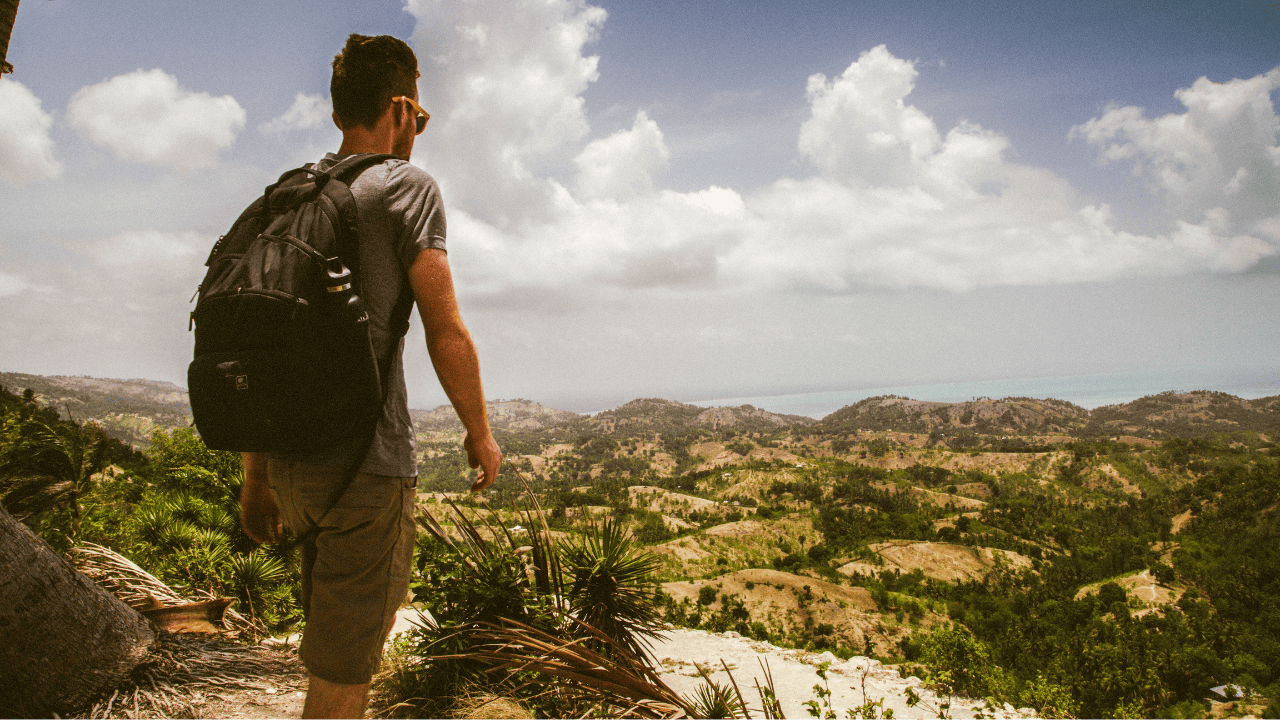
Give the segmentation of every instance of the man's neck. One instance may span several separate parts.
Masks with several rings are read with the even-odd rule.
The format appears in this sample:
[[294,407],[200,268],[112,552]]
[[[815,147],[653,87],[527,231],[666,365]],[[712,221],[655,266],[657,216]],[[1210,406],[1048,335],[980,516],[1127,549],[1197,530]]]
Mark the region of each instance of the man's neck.
[[393,148],[393,139],[385,134],[372,133],[361,128],[354,131],[344,131],[343,140],[337,154],[343,156],[361,153],[391,153]]
[[412,117],[406,125],[392,116],[397,105],[393,104],[372,127],[357,125],[344,128],[335,116],[335,122],[343,132],[343,139],[337,154],[343,156],[361,153],[390,154],[396,155],[407,161],[412,151],[414,138]]

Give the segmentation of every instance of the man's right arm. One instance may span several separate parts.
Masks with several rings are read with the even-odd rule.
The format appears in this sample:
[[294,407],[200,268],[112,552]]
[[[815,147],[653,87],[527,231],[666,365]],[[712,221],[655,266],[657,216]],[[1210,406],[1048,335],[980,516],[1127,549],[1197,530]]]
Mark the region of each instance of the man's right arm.
[[459,314],[450,270],[445,252],[438,249],[425,249],[419,253],[409,271],[409,279],[423,324],[431,360],[442,387],[467,431],[464,445],[471,467],[480,469],[479,479],[470,487],[472,491],[484,490],[496,480],[502,457],[500,450],[490,431],[480,376],[478,356],[470,336]]

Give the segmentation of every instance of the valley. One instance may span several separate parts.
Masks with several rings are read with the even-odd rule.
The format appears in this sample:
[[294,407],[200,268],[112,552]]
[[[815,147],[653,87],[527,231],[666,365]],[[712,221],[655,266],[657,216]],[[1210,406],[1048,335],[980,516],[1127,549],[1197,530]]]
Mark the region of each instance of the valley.
[[[472,475],[461,448],[462,428],[449,406],[412,413],[419,454],[419,510],[439,520],[445,533],[463,537],[455,512],[470,517],[490,540],[507,535],[514,550],[534,522],[545,522],[548,540],[567,547],[602,527],[618,527],[654,564],[644,587],[645,602],[664,623],[850,662],[857,658],[937,690],[1053,716],[1226,716],[1274,712],[1280,692],[1280,461],[1280,397],[1246,400],[1215,392],[1166,393],[1092,411],[1057,400],[975,398],[967,403],[936,403],[891,396],[868,398],[819,420],[742,407],[704,408],[663,399],[640,399],[588,417],[520,399],[489,402],[491,425],[506,455],[504,477],[481,496],[464,492]],[[84,491],[107,504],[86,503],[85,527],[131,548],[139,563],[151,558],[178,579],[191,571],[166,546],[197,557],[199,546],[132,525],[178,503],[171,494],[191,477],[221,478],[202,491],[210,503],[234,502],[236,457],[207,451],[187,429],[180,388],[147,382],[3,375],[16,423],[40,403],[98,423],[106,435],[147,453],[120,449],[121,465]],[[291,624],[286,573],[274,593],[267,625],[285,630]],[[53,514],[34,524],[56,545],[68,516]],[[1249,698],[1215,698],[1208,689],[1228,684],[1247,689]]]

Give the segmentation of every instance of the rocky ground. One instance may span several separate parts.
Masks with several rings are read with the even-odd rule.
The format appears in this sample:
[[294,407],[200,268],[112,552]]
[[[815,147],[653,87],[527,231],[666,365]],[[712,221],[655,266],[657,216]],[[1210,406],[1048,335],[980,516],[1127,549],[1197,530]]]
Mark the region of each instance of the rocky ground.
[[[698,630],[672,629],[653,648],[653,655],[662,665],[661,679],[684,696],[692,695],[703,681],[695,665],[701,665],[718,684],[729,685],[729,673],[747,699],[753,718],[762,716],[756,684],[764,685],[766,665],[786,718],[811,718],[805,701],[820,700],[813,686],[823,683],[816,670],[823,662],[829,663],[827,686],[830,690],[830,709],[838,718],[847,718],[846,711],[869,701],[883,700],[881,711],[892,710],[894,718],[932,718],[942,716],[944,699],[923,687],[919,678],[901,678],[895,668],[858,656],[842,662],[829,653],[816,654],[782,648],[744,638],[732,632],[716,634]],[[208,696],[200,711],[206,717],[245,718],[300,718],[306,682],[295,678],[262,678],[261,687],[240,689]],[[978,701],[953,698],[945,716],[960,719],[977,717],[980,711],[984,717],[1006,719],[1033,716],[1031,709],[1016,710],[1009,705],[988,713]],[[403,610],[394,632],[401,632],[412,626],[413,610]],[[923,701],[911,708],[907,703],[907,688],[913,688]]]
[[[848,709],[860,706],[865,702],[883,700],[881,711],[892,710],[894,718],[930,718],[942,716],[942,703],[946,701],[922,686],[919,677],[901,678],[896,669],[864,657],[854,657],[844,662],[829,653],[816,654],[798,650],[789,650],[741,637],[732,632],[714,634],[697,630],[675,629],[668,631],[665,641],[655,644],[654,653],[664,668],[661,679],[683,695],[691,695],[703,681],[694,663],[703,667],[715,682],[727,686],[730,674],[754,711],[760,707],[756,684],[764,685],[766,664],[785,718],[807,718],[811,716],[804,702],[820,699],[813,686],[823,683],[816,669],[823,663],[829,663],[826,684],[830,691],[830,709],[838,718],[845,718]],[[953,698],[947,716],[953,718],[975,718],[980,711],[985,717],[1008,718],[1034,716],[1030,709],[1017,710],[1009,706],[986,713],[980,701]],[[922,700],[914,708],[907,705],[907,688],[913,688]]]

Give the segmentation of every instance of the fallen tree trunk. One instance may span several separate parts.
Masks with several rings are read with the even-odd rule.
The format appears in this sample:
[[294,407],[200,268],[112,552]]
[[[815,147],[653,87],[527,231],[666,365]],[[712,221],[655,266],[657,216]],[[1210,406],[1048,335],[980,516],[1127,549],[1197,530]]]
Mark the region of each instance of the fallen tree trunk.
[[0,506],[0,717],[48,717],[54,713],[67,714],[86,707],[94,698],[121,685],[156,638],[150,624],[137,612],[76,571],[52,549]]

